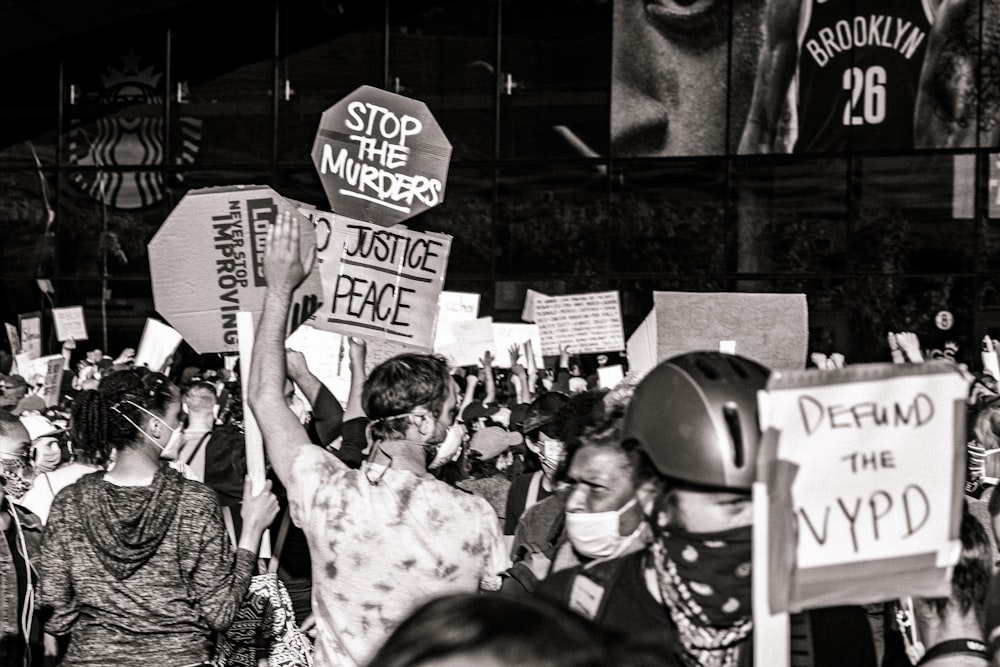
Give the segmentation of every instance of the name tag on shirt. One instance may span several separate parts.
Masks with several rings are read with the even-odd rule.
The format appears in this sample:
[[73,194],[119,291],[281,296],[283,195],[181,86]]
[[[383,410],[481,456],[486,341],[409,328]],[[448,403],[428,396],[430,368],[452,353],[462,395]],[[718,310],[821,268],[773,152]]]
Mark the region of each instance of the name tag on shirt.
[[574,578],[569,604],[570,609],[585,616],[589,619],[594,619],[599,609],[605,591],[604,587],[585,576],[579,575]]

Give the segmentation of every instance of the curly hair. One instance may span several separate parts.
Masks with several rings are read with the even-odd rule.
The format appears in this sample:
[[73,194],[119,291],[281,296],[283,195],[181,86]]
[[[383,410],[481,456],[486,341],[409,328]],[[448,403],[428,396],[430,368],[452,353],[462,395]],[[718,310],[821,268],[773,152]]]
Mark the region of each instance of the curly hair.
[[439,417],[454,383],[445,358],[434,355],[410,353],[395,356],[379,364],[371,373],[365,382],[362,398],[363,409],[370,420],[371,435],[375,441],[401,437],[405,435],[406,427],[402,420],[393,418],[403,416],[419,406],[426,406],[435,417]]
[[85,452],[93,460],[105,460],[111,449],[124,449],[135,443],[139,433],[136,424],[140,424],[146,419],[143,409],[158,416],[165,416],[168,406],[179,401],[179,390],[167,377],[144,368],[135,368],[115,372],[104,376],[98,388],[81,392],[74,403],[71,424],[71,429],[75,446]]

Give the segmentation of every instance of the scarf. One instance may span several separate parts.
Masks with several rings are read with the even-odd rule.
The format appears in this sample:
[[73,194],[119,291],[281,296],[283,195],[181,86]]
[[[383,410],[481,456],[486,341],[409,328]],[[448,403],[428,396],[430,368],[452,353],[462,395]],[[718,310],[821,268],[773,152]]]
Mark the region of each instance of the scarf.
[[176,514],[184,483],[183,475],[164,465],[156,474],[148,487],[120,487],[103,480],[104,472],[86,475],[81,478],[79,493],[80,507],[90,510],[82,513],[83,530],[105,568],[118,580],[128,579],[155,554]]
[[693,664],[709,667],[731,667],[738,662],[740,647],[752,631],[751,588],[751,528],[747,527],[709,534],[694,534],[670,526],[652,546],[653,564],[662,597],[676,626],[686,654]]

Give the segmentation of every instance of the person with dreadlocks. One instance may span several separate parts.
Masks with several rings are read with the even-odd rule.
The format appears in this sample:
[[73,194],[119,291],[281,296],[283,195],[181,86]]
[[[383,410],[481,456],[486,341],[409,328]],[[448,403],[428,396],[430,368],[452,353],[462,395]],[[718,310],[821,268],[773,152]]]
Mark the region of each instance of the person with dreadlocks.
[[180,397],[177,387],[163,375],[138,369],[117,371],[104,377],[97,389],[84,391],[77,397],[72,428],[76,441],[90,443],[100,439],[117,452],[112,470],[89,473],[58,493],[50,510],[42,545],[40,603],[53,611],[45,630],[55,636],[70,636],[63,665],[168,665],[177,667],[203,664],[211,658],[212,632],[227,629],[243,600],[255,568],[262,535],[277,514],[278,505],[268,482],[260,494],[253,494],[247,479],[242,509],[243,529],[234,555],[215,494],[201,483],[186,479],[161,457],[162,451],[175,448],[180,435]]

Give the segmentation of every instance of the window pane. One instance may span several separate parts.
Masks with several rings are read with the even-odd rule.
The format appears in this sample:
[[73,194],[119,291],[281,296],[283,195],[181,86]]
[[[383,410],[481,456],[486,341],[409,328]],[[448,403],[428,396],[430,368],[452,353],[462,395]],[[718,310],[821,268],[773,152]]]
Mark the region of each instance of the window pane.
[[828,272],[843,272],[847,269],[846,222],[848,218],[847,161],[842,159],[811,159],[776,156],[772,159],[739,160],[733,162],[733,205],[737,228],[738,270],[744,273],[759,273],[784,272],[808,274]]
[[416,4],[408,0],[391,0],[389,7],[389,90],[424,101],[453,145],[452,161],[493,159],[495,151],[495,99],[496,19],[495,0],[461,0]]
[[34,168],[36,155],[41,164],[54,164],[55,158],[58,101],[59,91],[58,87],[59,65],[57,55],[49,50],[35,50],[0,59],[0,67],[4,73],[4,85],[7,92],[0,110],[0,166]]
[[724,215],[726,165],[720,161],[673,161],[623,167],[614,177],[615,193],[612,206],[613,214],[607,222],[608,255],[612,271],[617,273],[720,274],[727,271],[727,247],[731,245]]
[[201,165],[218,164],[242,164],[272,160],[273,140],[274,51],[275,39],[273,6],[268,3],[244,3],[227,0],[212,9],[216,12],[227,12],[240,19],[239,28],[221,29],[216,22],[194,20],[190,15],[177,20],[172,28],[173,76],[176,81],[175,90],[170,91],[174,114],[179,118],[185,118],[198,127],[198,141],[195,154],[188,158]]
[[312,147],[323,112],[361,85],[382,86],[384,77],[384,8],[382,3],[355,0],[335,3],[321,2],[287,2],[282,12],[281,50],[284,55],[281,81],[279,86],[278,155],[280,162],[310,163]]
[[502,0],[501,155],[505,157],[606,157],[608,152],[611,24],[611,4],[604,2],[580,2],[572,0],[554,0],[541,3],[529,0]]
[[553,163],[546,166],[501,169],[499,180],[498,219],[498,244],[500,255],[497,265],[497,274],[526,274],[561,275],[588,286],[587,292],[602,285],[607,272],[606,232],[610,210],[604,166]]

